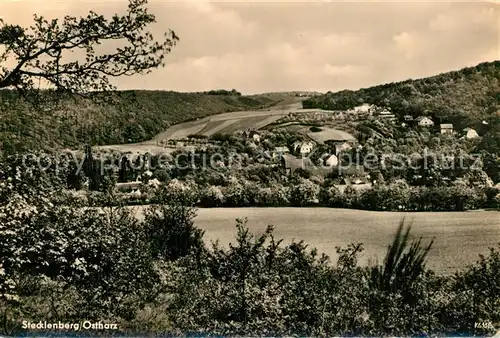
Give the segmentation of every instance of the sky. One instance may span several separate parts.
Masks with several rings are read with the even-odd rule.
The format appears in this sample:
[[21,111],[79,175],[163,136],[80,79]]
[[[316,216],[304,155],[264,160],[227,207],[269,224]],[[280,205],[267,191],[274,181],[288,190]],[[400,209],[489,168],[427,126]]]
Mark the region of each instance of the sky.
[[[120,89],[142,89],[182,91],[186,92],[234,88],[245,94],[286,91],[315,91],[322,92],[361,88],[384,83],[424,77],[481,63],[500,59],[500,1],[477,2],[441,1],[434,2],[410,1],[283,1],[276,2],[264,1],[247,2],[239,1],[210,2],[205,1],[149,1],[148,8],[157,16],[157,22],[150,30],[160,38],[165,30],[173,29],[181,40],[166,59],[166,67],[156,70],[150,75],[115,79],[113,83]],[[7,23],[29,26],[35,13],[51,18],[67,15],[80,16],[91,10],[107,15],[125,13],[127,2],[123,0],[93,1],[18,0],[0,0],[0,16]]]

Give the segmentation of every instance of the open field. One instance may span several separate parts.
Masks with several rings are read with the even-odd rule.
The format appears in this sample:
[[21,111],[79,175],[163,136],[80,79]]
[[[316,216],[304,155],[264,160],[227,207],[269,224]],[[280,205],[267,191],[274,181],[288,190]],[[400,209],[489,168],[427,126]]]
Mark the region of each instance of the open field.
[[157,154],[160,153],[169,153],[175,151],[175,149],[165,149],[156,143],[168,139],[185,139],[191,134],[211,136],[218,133],[229,134],[250,129],[260,129],[276,121],[290,113],[300,109],[303,98],[290,98],[281,103],[268,109],[222,113],[192,121],[174,125],[157,135],[151,140],[139,143],[124,144],[100,146],[95,148],[123,152],[143,153],[148,152]]
[[[262,233],[268,224],[274,224],[276,238],[282,238],[289,243],[292,239],[303,240],[312,247],[316,247],[320,253],[325,253],[332,257],[336,257],[335,246],[345,246],[351,243],[363,243],[365,248],[360,262],[367,265],[370,259],[378,258],[381,262],[400,220],[404,217],[413,223],[412,234],[416,237],[422,236],[424,245],[435,236],[435,243],[429,255],[428,266],[443,274],[450,274],[477,260],[479,254],[488,254],[488,248],[500,242],[500,213],[492,211],[456,212],[416,212],[412,213],[396,212],[378,212],[342,209],[317,208],[217,208],[215,209],[198,209],[198,215],[195,221],[196,225],[205,231],[205,237],[207,241],[218,239],[223,246],[235,240],[235,219],[247,217],[249,227],[253,233]],[[137,215],[141,217],[143,207],[137,207]]]
[[276,121],[287,114],[300,108],[300,103],[296,103],[284,106],[277,106],[266,110],[246,111],[219,114],[194,121],[173,126],[165,131],[156,136],[156,140],[175,139],[182,139],[191,134],[211,136],[218,133],[225,134],[231,134],[240,131],[244,131],[248,129],[259,129]]
[[306,134],[317,143],[322,144],[327,141],[342,141],[355,140],[355,137],[351,134],[341,130],[323,127],[321,127],[322,131],[318,132],[311,132]]

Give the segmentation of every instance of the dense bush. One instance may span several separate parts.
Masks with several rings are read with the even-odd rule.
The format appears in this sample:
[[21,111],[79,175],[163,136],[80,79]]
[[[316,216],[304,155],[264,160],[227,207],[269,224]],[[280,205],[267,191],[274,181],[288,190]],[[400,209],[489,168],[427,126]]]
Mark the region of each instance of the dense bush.
[[[223,335],[291,335],[312,336],[367,335],[371,336],[448,334],[485,335],[492,330],[475,328],[475,322],[497,323],[499,319],[500,257],[497,250],[454,277],[440,277],[427,270],[424,263],[428,248],[421,249],[419,241],[410,243],[402,223],[382,265],[362,267],[357,262],[363,246],[354,244],[339,250],[337,260],[334,264],[300,241],[287,245],[274,238],[271,226],[262,236],[253,237],[243,221],[238,222],[236,243],[227,247],[214,243],[211,248],[204,245],[202,232],[194,226],[194,210],[192,206],[200,197],[194,186],[175,180],[158,194],[159,205],[147,209],[144,220],[139,221],[130,210],[122,207],[88,208],[72,205],[61,206],[54,203],[63,185],[47,179],[46,173],[37,171],[27,173],[18,167],[12,168],[3,166],[0,207],[0,312],[0,328],[4,334],[21,334],[19,319],[35,321],[42,319],[61,321],[89,319],[120,323],[121,332],[218,334]],[[301,181],[290,195],[298,203],[299,191],[310,201],[319,194],[323,201],[336,201],[340,192],[330,188],[322,188],[308,181]],[[285,187],[256,190],[254,198],[272,203],[288,199]],[[246,196],[247,183],[233,182],[228,187]],[[346,193],[353,205],[363,198],[351,187]],[[109,204],[116,197],[106,191],[102,197]],[[387,189],[380,187],[380,191],[387,195]]]
[[301,179],[298,183],[291,187],[290,192],[290,201],[292,206],[307,206],[315,204],[319,202],[318,198],[320,189],[319,186],[309,180]]
[[[494,322],[500,313],[497,306],[498,297],[493,296],[498,287],[498,252],[494,252],[480,264],[483,268],[474,267],[465,273],[449,278],[437,276],[425,268],[425,258],[432,244],[422,248],[419,240],[409,243],[409,228],[403,233],[405,223],[401,223],[383,264],[366,268],[358,267],[357,260],[362,249],[362,245],[352,245],[344,249],[338,248],[337,265],[332,265],[326,256],[318,256],[315,250],[310,250],[301,242],[284,246],[274,238],[271,227],[263,235],[256,237],[250,235],[243,221],[238,221],[236,243],[225,249],[215,243],[202,259],[188,256],[176,262],[175,267],[169,277],[170,292],[175,295],[169,307],[173,326],[180,332],[201,332],[219,335],[255,335],[278,336],[289,335],[312,336],[366,335],[373,336],[418,336],[438,333],[457,334],[484,334],[492,330],[474,329],[474,323],[482,320]],[[465,290],[479,289],[479,284],[488,290],[484,297],[476,302],[479,311],[470,317],[470,307],[460,309],[459,305],[470,300]],[[464,288],[464,280],[470,277],[475,282]],[[484,272],[485,277],[479,277],[477,268]]]

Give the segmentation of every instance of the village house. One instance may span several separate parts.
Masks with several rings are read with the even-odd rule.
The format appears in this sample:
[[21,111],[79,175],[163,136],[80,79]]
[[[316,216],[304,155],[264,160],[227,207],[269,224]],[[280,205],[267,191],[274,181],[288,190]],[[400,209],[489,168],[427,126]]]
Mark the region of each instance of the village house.
[[284,168],[287,175],[293,174],[297,169],[301,169],[306,171],[315,175],[319,175],[323,176],[331,173],[333,167],[337,165],[335,162],[336,158],[331,156],[326,160],[326,167],[323,167],[321,161],[319,167],[312,162],[310,158],[299,158],[293,155],[287,154],[281,156],[281,166]]
[[336,155],[332,155],[328,157],[327,157],[323,164],[329,167],[336,167],[338,164],[339,163],[338,158]]
[[260,133],[254,130],[250,130],[248,131],[244,131],[242,134],[243,137],[251,139],[257,142],[260,142],[261,137]]
[[387,120],[392,121],[396,121],[397,119],[395,115],[391,112],[386,109],[383,110],[383,111],[379,113],[379,119]]
[[308,142],[302,142],[298,141],[293,144],[293,150],[295,154],[299,154],[302,156],[306,156],[311,153],[314,148],[314,143],[310,141]]
[[465,128],[463,131],[465,132],[465,136],[463,136],[467,139],[474,139],[479,137],[478,133],[473,129],[471,128]]
[[430,127],[434,126],[434,122],[429,118],[424,116],[421,116],[417,118],[416,121],[418,125],[418,126],[423,127]]
[[272,159],[280,158],[282,155],[289,154],[290,151],[288,147],[284,146],[278,146],[280,147],[276,147],[271,151],[264,151],[263,153],[263,157],[269,160],[274,160]]
[[440,124],[440,130],[441,134],[453,134],[453,124]]
[[281,156],[281,163],[284,168],[287,175],[291,174],[298,169],[306,169],[307,164],[311,165],[309,164],[311,163],[304,163],[310,159],[301,159],[289,154],[285,154]]
[[414,118],[410,115],[404,115],[403,118],[404,121],[409,122],[413,122],[414,120]]
[[373,112],[374,108],[375,108],[374,105],[371,105],[367,103],[365,103],[359,106],[355,107],[354,108],[354,112],[357,113],[362,113],[368,114],[372,112]]
[[340,180],[339,184],[335,185],[336,189],[337,188],[342,194],[348,186],[350,186],[357,190],[359,190],[368,189],[372,187],[372,185],[367,178],[362,177],[358,178],[347,178],[345,177]]

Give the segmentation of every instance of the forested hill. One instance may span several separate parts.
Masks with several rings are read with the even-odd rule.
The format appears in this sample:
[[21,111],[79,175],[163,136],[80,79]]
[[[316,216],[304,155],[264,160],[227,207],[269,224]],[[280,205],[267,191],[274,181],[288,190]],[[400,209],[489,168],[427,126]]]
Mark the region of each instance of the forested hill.
[[89,140],[95,145],[99,145],[142,142],[151,139],[158,133],[172,125],[215,114],[233,111],[257,109],[275,104],[279,99],[264,95],[250,96],[237,95],[232,91],[227,91],[227,96],[219,90],[215,93],[183,93],[168,91],[126,91],[116,93],[112,104],[96,104],[92,101],[76,97],[60,101],[55,108],[47,105],[36,109],[31,105],[25,102],[14,92],[2,90],[0,94],[0,145],[5,152],[32,149],[42,149],[73,148],[83,144]]
[[484,119],[493,117],[500,109],[500,61],[494,61],[480,64],[474,67],[465,68],[461,70],[441,74],[431,77],[394,83],[390,83],[362,89],[355,91],[346,90],[334,93],[329,92],[324,95],[311,98],[303,102],[304,108],[321,108],[331,110],[345,110],[356,106],[362,103],[369,103],[392,108],[396,114],[427,115],[432,117],[438,122],[447,122],[454,123],[458,127],[463,127],[480,122]]

